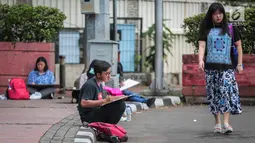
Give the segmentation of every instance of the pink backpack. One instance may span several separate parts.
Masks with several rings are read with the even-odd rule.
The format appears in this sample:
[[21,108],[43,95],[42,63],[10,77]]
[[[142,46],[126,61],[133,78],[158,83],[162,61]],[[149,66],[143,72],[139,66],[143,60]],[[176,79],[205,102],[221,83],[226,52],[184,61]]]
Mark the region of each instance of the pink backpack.
[[128,139],[126,130],[122,127],[118,125],[106,123],[100,122],[94,122],[89,124],[88,125],[88,126],[94,129],[97,135],[97,140],[100,141],[107,141],[111,143],[113,143],[126,142]]
[[7,89],[8,94],[8,98],[12,100],[29,100],[30,98],[30,96],[25,83],[23,79],[19,78],[15,78],[11,79],[11,80],[9,84],[10,88]]
[[116,96],[123,95],[122,90],[121,92],[120,88],[113,88],[106,86],[104,86],[104,90],[105,90],[113,96]]

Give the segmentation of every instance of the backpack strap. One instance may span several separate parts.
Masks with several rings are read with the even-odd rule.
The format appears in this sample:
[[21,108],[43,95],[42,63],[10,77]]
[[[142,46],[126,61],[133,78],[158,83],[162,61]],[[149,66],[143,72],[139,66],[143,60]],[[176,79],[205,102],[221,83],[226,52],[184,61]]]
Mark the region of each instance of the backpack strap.
[[228,23],[230,24],[228,25],[231,37],[232,41],[232,47],[234,47],[234,36],[233,27],[232,23]]

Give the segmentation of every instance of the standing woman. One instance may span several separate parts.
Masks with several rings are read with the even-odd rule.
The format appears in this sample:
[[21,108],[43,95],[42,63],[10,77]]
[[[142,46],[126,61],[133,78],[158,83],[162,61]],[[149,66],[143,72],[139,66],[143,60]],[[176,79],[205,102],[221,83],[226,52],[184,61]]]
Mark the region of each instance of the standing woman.
[[[243,70],[242,61],[242,49],[240,37],[238,30],[234,26],[232,34],[228,26],[229,24],[226,17],[225,10],[222,4],[215,2],[210,6],[208,11],[204,19],[201,24],[200,28],[199,47],[199,70],[205,71],[206,85],[206,92],[208,101],[210,102],[209,107],[210,112],[214,115],[215,121],[214,133],[231,133],[233,130],[229,123],[229,118],[230,114],[240,114],[242,110],[239,97],[239,91],[237,83],[235,77],[235,71],[241,74]],[[236,46],[238,51],[238,63],[235,68],[233,62],[234,60],[233,53],[231,44],[233,44]],[[222,128],[220,117],[221,114],[223,114],[224,119]],[[234,35],[234,38],[231,37]]]

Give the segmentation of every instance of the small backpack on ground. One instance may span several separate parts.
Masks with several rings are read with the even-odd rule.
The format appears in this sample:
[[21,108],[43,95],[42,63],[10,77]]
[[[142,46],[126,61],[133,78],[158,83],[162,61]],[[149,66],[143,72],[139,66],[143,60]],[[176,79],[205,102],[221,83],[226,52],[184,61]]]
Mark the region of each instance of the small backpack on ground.
[[7,90],[7,95],[8,99],[15,100],[29,100],[30,98],[29,91],[28,93],[27,87],[23,79],[19,78],[14,78],[10,80],[9,86]]
[[88,125],[88,126],[94,129],[96,133],[97,139],[99,141],[107,141],[111,143],[115,143],[126,142],[128,139],[126,130],[122,127],[118,125],[106,123],[100,122],[94,122],[89,124]]

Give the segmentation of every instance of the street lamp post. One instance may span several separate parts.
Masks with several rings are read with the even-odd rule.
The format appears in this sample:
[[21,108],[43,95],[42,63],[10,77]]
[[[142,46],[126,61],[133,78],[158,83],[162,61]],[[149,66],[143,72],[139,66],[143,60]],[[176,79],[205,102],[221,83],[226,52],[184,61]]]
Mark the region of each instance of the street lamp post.
[[156,44],[155,42],[156,47],[156,51],[155,64],[156,65],[155,72],[155,90],[161,90],[163,86],[163,0],[155,0],[155,29],[156,33],[155,38]]

